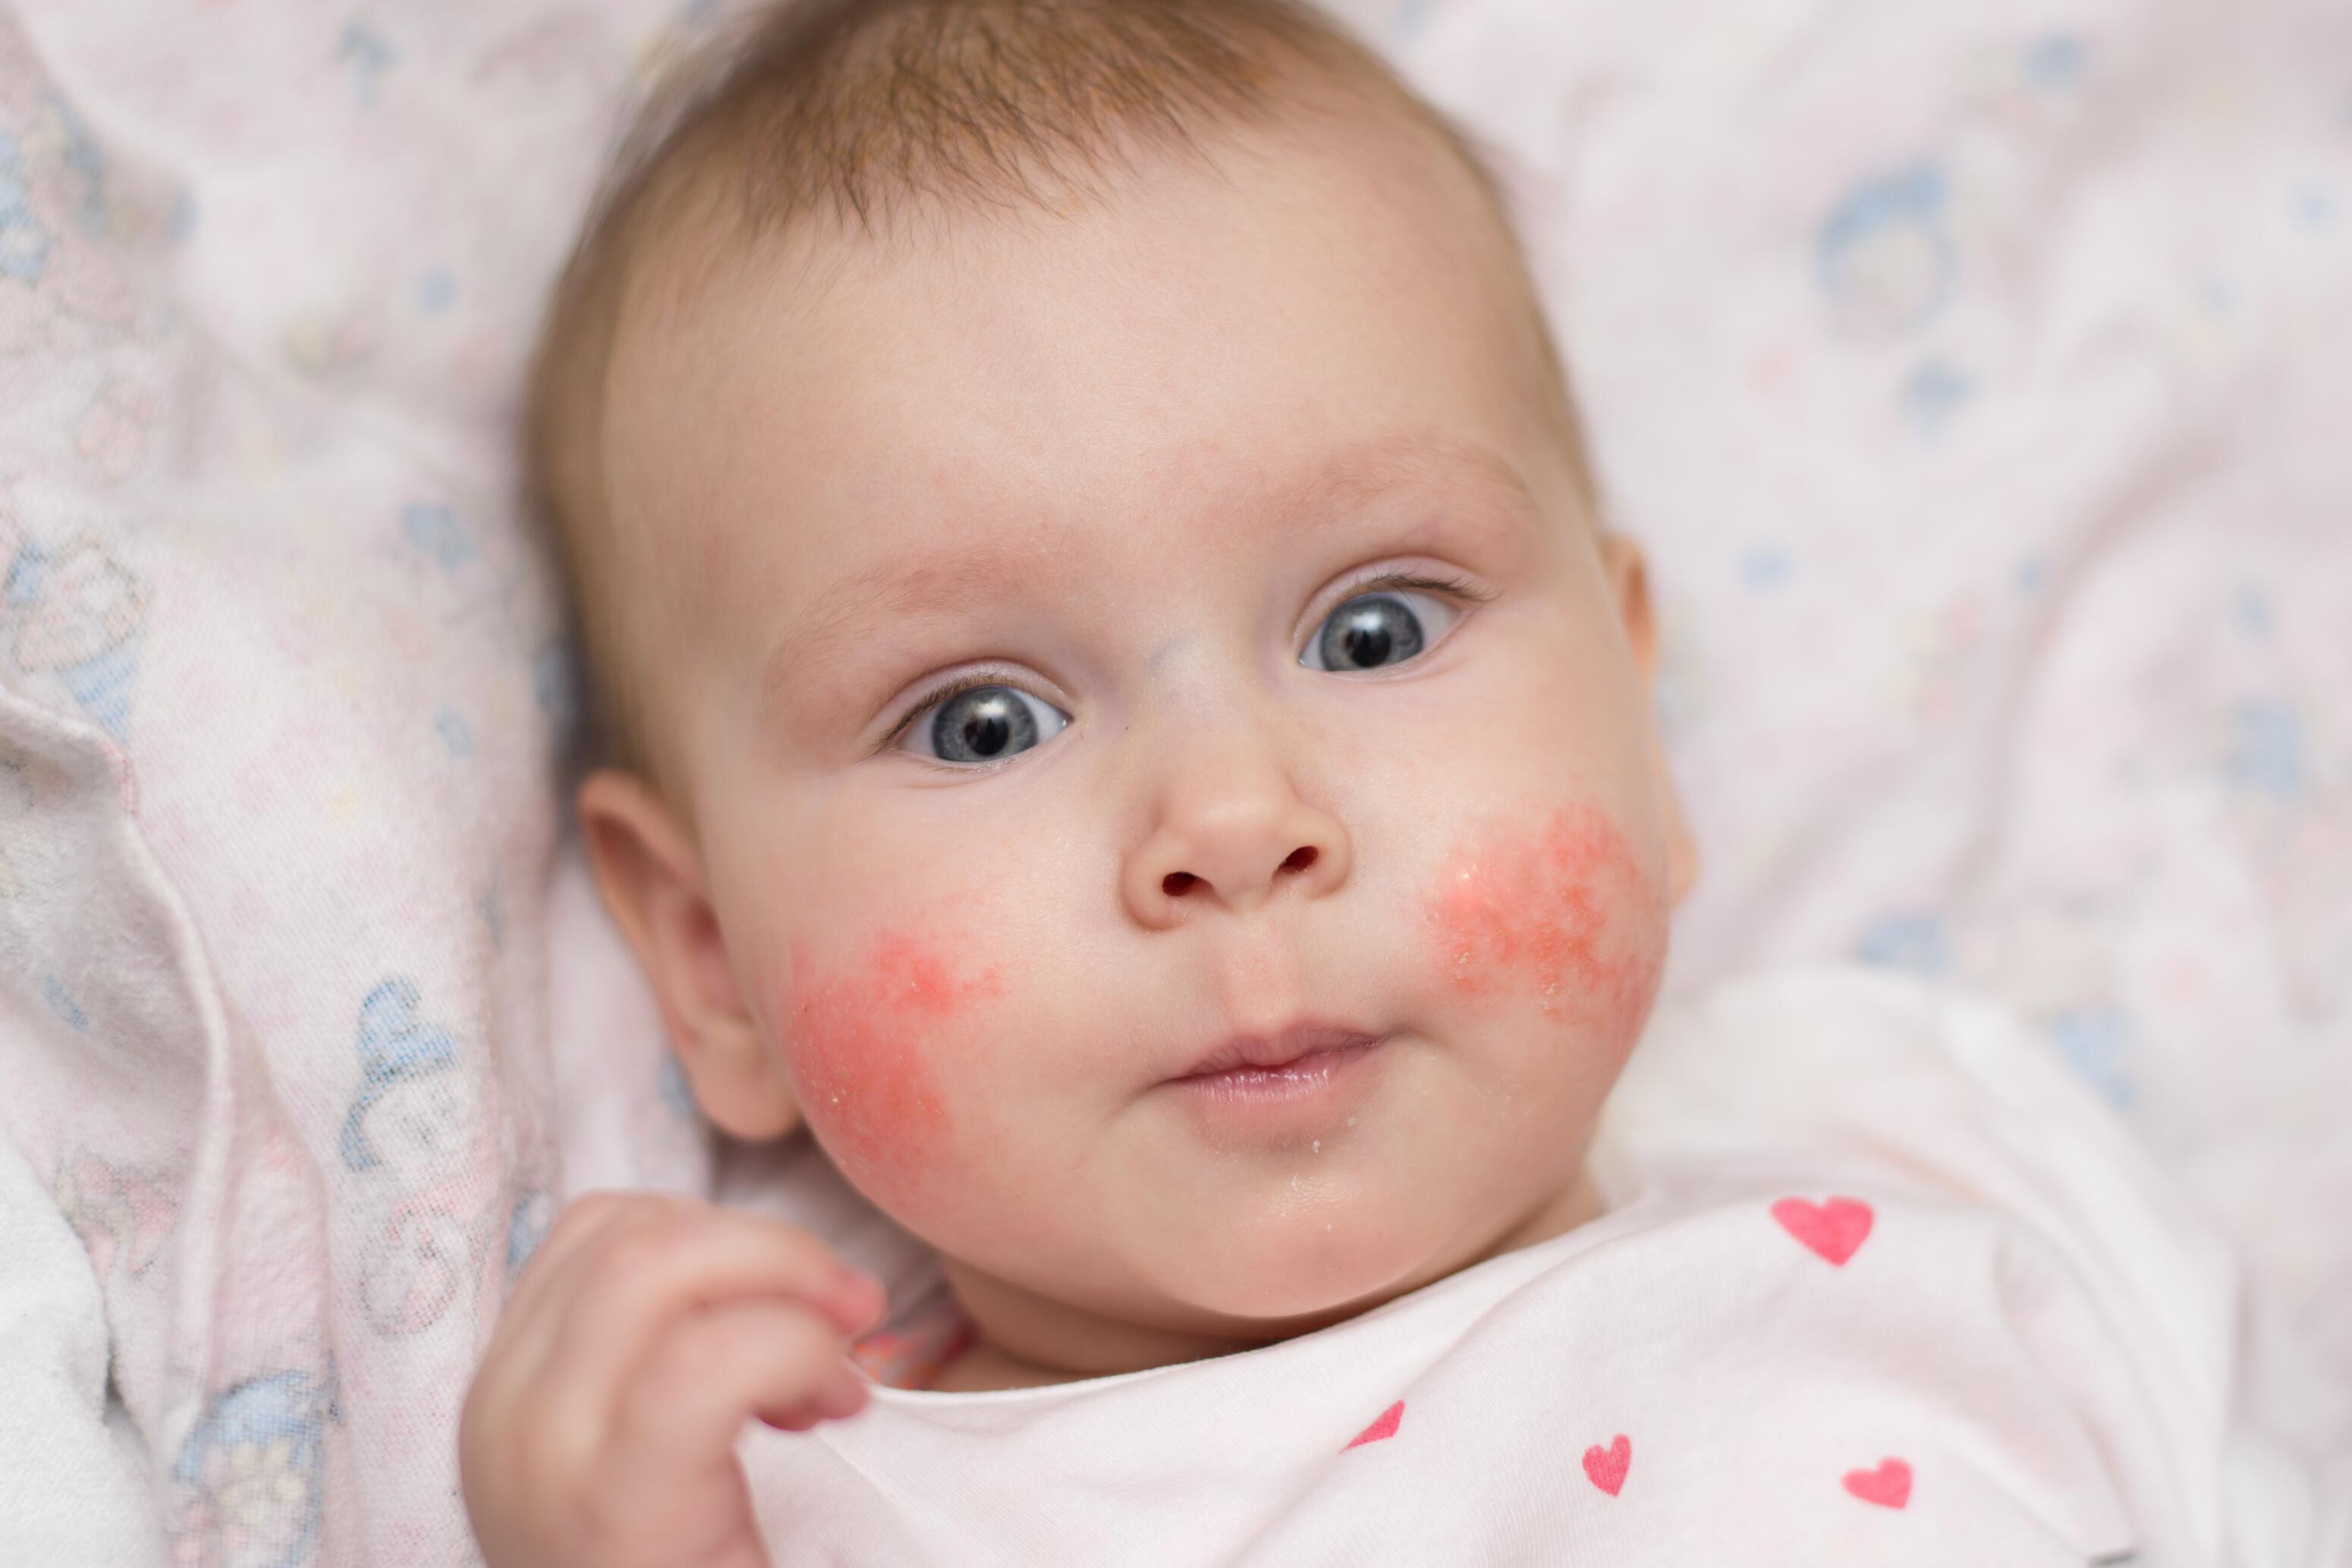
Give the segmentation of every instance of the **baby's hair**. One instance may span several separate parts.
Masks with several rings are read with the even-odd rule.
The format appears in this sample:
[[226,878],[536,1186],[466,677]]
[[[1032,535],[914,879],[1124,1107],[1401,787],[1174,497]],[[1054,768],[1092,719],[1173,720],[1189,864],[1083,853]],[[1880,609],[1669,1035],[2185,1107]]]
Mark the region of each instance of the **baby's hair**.
[[1378,55],[1305,0],[802,0],[755,8],[665,73],[620,146],[555,290],[530,374],[527,416],[527,499],[551,536],[583,658],[588,698],[578,760],[660,777],[632,672],[630,623],[644,622],[654,561],[629,549],[609,512],[604,454],[606,383],[622,315],[653,250],[692,232],[707,263],[802,221],[825,220],[873,244],[907,240],[910,215],[967,213],[1012,217],[1053,206],[1052,186],[1080,192],[1126,162],[1129,147],[1198,152],[1197,130],[1265,127],[1302,108],[1296,88],[1328,85],[1433,133],[1470,175],[1509,242],[1524,319],[1559,427],[1591,497],[1564,368],[1535,297],[1501,183],[1472,137],[1404,83]]

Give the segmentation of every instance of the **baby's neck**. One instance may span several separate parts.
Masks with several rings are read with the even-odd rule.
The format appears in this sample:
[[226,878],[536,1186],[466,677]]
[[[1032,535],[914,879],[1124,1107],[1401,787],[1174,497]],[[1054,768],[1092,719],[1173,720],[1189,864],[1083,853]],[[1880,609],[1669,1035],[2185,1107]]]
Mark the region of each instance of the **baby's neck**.
[[1268,1344],[1333,1325],[1483,1261],[1555,1238],[1601,1214],[1599,1194],[1588,1173],[1580,1170],[1571,1183],[1469,1253],[1424,1276],[1310,1317],[1268,1322],[1261,1334],[1235,1335],[1188,1333],[1120,1320],[1054,1301],[950,1260],[942,1260],[949,1281],[975,1327],[971,1345],[927,1385],[932,1391],[968,1392],[1048,1385],[1222,1355]]

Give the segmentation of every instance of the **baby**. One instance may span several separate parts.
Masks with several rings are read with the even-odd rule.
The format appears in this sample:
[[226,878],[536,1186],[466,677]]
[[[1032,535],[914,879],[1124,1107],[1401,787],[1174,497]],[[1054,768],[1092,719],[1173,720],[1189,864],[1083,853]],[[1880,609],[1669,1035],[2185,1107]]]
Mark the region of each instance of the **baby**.
[[961,1353],[878,1387],[845,1353],[884,1321],[883,1290],[808,1232],[677,1197],[598,1194],[568,1208],[524,1274],[474,1380],[459,1444],[468,1512],[492,1567],[844,1563],[1753,1561],[2236,1562],[2224,1469],[2279,1495],[2277,1551],[2331,1551],[2288,1462],[2226,1430],[2197,1316],[2229,1279],[2111,1127],[1985,1019],[1853,980],[1767,985],[1676,1023],[1653,1017],[1672,910],[1696,867],[1647,701],[1658,643],[1639,549],[1603,523],[1571,399],[1497,187],[1466,139],[1331,23],[1291,0],[821,0],[763,16],[663,98],[623,157],[558,292],[534,385],[533,452],[593,678],[597,756],[575,804],[603,896],[649,977],[695,1102],[721,1132],[760,1145],[802,1127],[862,1196],[938,1254]]

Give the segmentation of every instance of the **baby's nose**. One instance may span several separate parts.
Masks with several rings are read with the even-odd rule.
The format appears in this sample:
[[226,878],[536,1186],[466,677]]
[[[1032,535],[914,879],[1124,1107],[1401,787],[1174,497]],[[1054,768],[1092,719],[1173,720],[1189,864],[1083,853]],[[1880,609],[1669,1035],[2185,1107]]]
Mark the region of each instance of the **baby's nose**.
[[1257,906],[1294,883],[1303,896],[1315,896],[1339,885],[1347,874],[1351,846],[1337,819],[1301,797],[1287,777],[1269,758],[1249,762],[1230,758],[1219,765],[1195,768],[1166,791],[1154,828],[1129,861],[1123,878],[1123,895],[1136,919],[1154,928],[1177,925],[1212,903],[1236,913]]

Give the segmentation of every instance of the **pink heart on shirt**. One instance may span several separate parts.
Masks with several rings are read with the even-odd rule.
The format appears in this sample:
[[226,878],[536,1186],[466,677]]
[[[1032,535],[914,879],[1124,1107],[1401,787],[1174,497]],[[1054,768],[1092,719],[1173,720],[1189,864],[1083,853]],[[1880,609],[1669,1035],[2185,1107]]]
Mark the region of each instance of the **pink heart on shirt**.
[[1843,1267],[1870,1234],[1874,1220],[1873,1211],[1867,1204],[1852,1198],[1833,1197],[1821,1206],[1795,1197],[1782,1199],[1771,1205],[1770,1215],[1797,1240],[1834,1266]]
[[1369,1426],[1343,1448],[1343,1452],[1358,1446],[1388,1438],[1393,1436],[1399,1428],[1405,1402],[1399,1400],[1387,1408]]
[[1901,1458],[1889,1457],[1883,1459],[1875,1469],[1857,1469],[1847,1472],[1843,1479],[1843,1486],[1851,1495],[1868,1503],[1895,1510],[1904,1510],[1909,1498],[1913,1479],[1911,1467]]
[[1593,1485],[1612,1498],[1619,1494],[1630,1468],[1631,1449],[1629,1437],[1620,1433],[1606,1450],[1596,1445],[1587,1448],[1582,1457],[1583,1469]]

